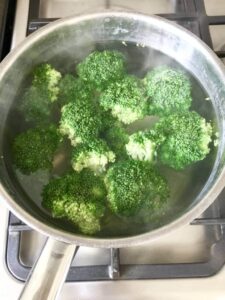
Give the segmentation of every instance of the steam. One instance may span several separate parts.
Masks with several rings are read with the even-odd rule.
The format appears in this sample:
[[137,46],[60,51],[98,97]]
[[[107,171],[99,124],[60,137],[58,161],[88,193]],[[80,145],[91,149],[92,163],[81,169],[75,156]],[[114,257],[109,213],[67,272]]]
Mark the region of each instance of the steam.
[[158,66],[165,65],[173,67],[176,66],[176,68],[180,68],[178,64],[175,61],[175,60],[164,54],[149,47],[142,43],[132,43],[125,40],[122,40],[119,46],[119,44],[115,44],[116,49],[124,53],[125,56],[127,61],[128,71],[130,73],[142,78],[146,75],[147,72],[154,68]]

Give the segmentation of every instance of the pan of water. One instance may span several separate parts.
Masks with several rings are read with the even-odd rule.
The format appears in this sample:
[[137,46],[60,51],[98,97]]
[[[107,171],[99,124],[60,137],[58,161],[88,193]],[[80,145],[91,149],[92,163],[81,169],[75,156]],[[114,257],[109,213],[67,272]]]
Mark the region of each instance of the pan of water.
[[[30,295],[32,288],[39,293],[42,285],[46,284],[53,286],[50,282],[46,283],[43,279],[43,273],[54,263],[54,274],[52,279],[61,282],[72,258],[76,245],[83,245],[105,247],[116,247],[131,246],[160,236],[191,221],[207,208],[215,199],[224,186],[225,134],[225,75],[223,65],[212,51],[199,39],[184,29],[161,18],[123,12],[104,12],[81,16],[77,16],[59,20],[43,28],[29,37],[2,62],[0,72],[0,181],[0,196],[15,214],[33,228],[55,239],[49,240],[36,266],[36,275],[39,266],[39,283],[34,286],[33,276],[20,299],[35,299]],[[162,174],[168,179],[171,192],[170,198],[166,207],[155,215],[148,218],[143,222],[143,215],[138,215],[129,220],[113,216],[108,212],[102,222],[102,230],[95,236],[89,237],[78,234],[65,222],[53,219],[41,206],[41,192],[43,185],[47,183],[52,176],[59,175],[67,169],[69,164],[65,148],[59,155],[65,157],[59,167],[57,163],[51,172],[38,172],[32,175],[26,176],[18,172],[13,166],[10,150],[10,146],[15,135],[24,130],[26,126],[17,111],[17,106],[24,90],[30,83],[30,75],[34,67],[44,62],[48,62],[62,73],[73,72],[75,66],[91,52],[106,49],[120,50],[125,55],[128,67],[128,72],[142,78],[150,68],[161,65],[168,65],[184,71],[190,79],[192,86],[192,108],[205,118],[212,121],[214,126],[219,133],[218,146],[212,148],[206,159],[182,171],[176,172],[166,167],[158,166]],[[129,126],[127,130],[131,133],[140,129],[150,128],[156,120],[152,117],[147,117]],[[39,299],[47,299],[46,289],[43,294],[39,294]],[[56,295],[56,288],[48,289]],[[60,253],[61,256],[54,256],[53,253]],[[40,264],[47,267],[40,270]],[[49,258],[53,259],[50,264]],[[59,271],[61,265],[61,276]]]

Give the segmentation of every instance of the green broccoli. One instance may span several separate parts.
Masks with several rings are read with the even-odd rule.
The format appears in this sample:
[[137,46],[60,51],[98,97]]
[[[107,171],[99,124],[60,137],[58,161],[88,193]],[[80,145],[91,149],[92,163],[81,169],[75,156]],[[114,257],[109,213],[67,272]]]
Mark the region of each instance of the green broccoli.
[[19,109],[23,114],[26,122],[33,122],[38,124],[47,123],[51,122],[52,118],[52,104],[46,96],[46,94],[45,90],[37,88],[37,87],[32,86],[27,89],[26,90],[23,96]]
[[42,194],[42,205],[52,213],[53,217],[62,218],[70,221],[77,226],[82,233],[90,235],[96,233],[101,229],[100,222],[101,217],[104,215],[104,202],[106,195],[104,183],[101,177],[94,175],[91,171],[85,170],[79,173],[72,172],[60,178],[52,179],[44,188]]
[[68,220],[69,220],[78,226],[81,232],[85,234],[90,235],[94,234],[99,231],[100,231],[101,227],[100,220],[103,216],[104,214],[105,208],[103,204],[98,202],[89,202],[81,201],[82,200],[75,202],[73,201],[65,205],[65,209],[67,214]]
[[60,142],[60,136],[55,125],[51,125],[46,127],[43,126],[30,129],[16,136],[12,146],[12,150],[13,160],[16,166],[21,172],[25,174],[29,174],[34,172],[40,169],[49,169],[52,167],[52,163],[54,156],[54,154],[58,147]]
[[56,101],[58,96],[59,90],[58,84],[61,78],[61,76],[60,72],[56,71],[50,64],[43,64],[39,66],[34,70],[34,77],[32,83],[32,85],[40,89],[44,89],[46,93],[46,97],[52,102]]
[[128,135],[123,127],[118,123],[115,123],[113,127],[107,130],[104,134],[104,138],[112,151],[116,154],[116,158],[119,158],[122,159],[127,157],[125,146],[128,141]]
[[25,92],[22,98],[22,101],[20,105],[19,109],[24,115],[25,120],[28,122],[32,122],[40,124],[45,123],[51,121],[52,113],[52,103],[56,101],[58,95],[59,89],[57,85],[62,75],[48,64],[44,64],[39,66],[34,70],[32,84]]
[[77,65],[77,72],[80,77],[85,81],[92,83],[96,89],[101,91],[105,88],[107,84],[111,83],[116,80],[121,78],[124,73],[124,64],[125,60],[121,52],[113,51],[106,50],[101,52],[97,51],[93,52],[86,57],[82,62]]
[[162,118],[156,125],[156,130],[163,133],[166,137],[165,141],[162,144],[159,149],[159,158],[163,164],[167,165],[175,169],[179,170],[183,169],[191,164],[204,159],[210,151],[209,144],[212,139],[212,128],[211,124],[206,122],[207,121],[196,112],[187,112],[173,114],[167,117]]
[[116,158],[121,158],[119,159],[126,158],[126,155],[127,157],[125,146],[127,142],[128,144],[128,135],[123,125],[109,113],[105,112],[102,116],[103,130],[102,128],[101,136],[107,143],[112,151],[116,154]]
[[129,137],[129,141],[126,145],[126,149],[128,154],[129,155],[134,159],[145,161],[153,162],[155,157],[157,154],[157,150],[160,144],[165,140],[165,136],[162,134],[153,129],[149,129],[151,130],[140,131],[133,134]]
[[80,99],[80,101],[68,103],[61,109],[60,131],[62,135],[68,135],[69,139],[71,140],[71,144],[74,146],[80,143],[88,142],[97,137],[101,128],[101,119],[100,110],[96,107],[90,102]]
[[147,74],[143,81],[146,87],[147,94],[149,98],[148,105],[149,114],[161,116],[167,115],[172,113],[181,112],[189,109],[191,105],[192,100],[191,93],[191,86],[190,82],[188,78],[182,71],[176,70],[167,66],[160,66],[147,73]]
[[110,111],[106,111],[102,110],[101,112],[102,126],[102,131],[107,130],[113,126],[117,121],[118,123],[118,120],[114,117],[112,115]]
[[86,99],[89,101],[95,98],[95,92],[93,86],[79,78],[75,78],[74,76],[70,74],[66,74],[61,80],[59,84],[59,88],[60,90],[59,95],[59,99],[60,103],[64,105],[70,102],[75,102],[81,100],[79,99],[85,100]]
[[115,155],[109,148],[105,141],[98,139],[94,139],[96,140],[90,140],[90,142],[85,144],[81,144],[74,148],[72,155],[72,166],[75,170],[79,172],[84,168],[89,168],[95,172],[96,173],[100,173],[104,171],[105,171],[106,165],[110,162],[114,162],[115,160]]
[[107,197],[111,210],[118,215],[127,217],[135,215],[143,206],[148,207],[152,213],[165,203],[169,195],[169,188],[164,178],[149,164],[143,161],[129,160],[125,160],[117,163],[110,167],[105,178],[105,182],[108,193]]
[[[166,206],[170,193],[167,182],[154,167],[154,163],[158,158],[161,163],[177,170],[181,170],[193,163],[204,159],[210,150],[209,146],[212,139],[212,125],[196,112],[189,111],[192,102],[191,89],[191,84],[188,77],[181,71],[165,66],[158,67],[150,71],[143,80],[125,73],[125,58],[121,52],[105,50],[93,52],[76,66],[78,78],[68,73],[61,78],[61,74],[48,64],[43,64],[35,68],[31,85],[25,92],[20,107],[26,121],[31,122],[48,124],[29,129],[15,137],[12,147],[12,156],[15,166],[26,175],[39,170],[51,170],[57,148],[62,140],[61,135],[67,135],[72,145],[71,163],[73,171],[59,178],[51,179],[48,184],[44,186],[42,193],[42,205],[51,212],[52,216],[70,222],[82,233],[89,235],[95,234],[101,230],[101,221],[107,205],[113,213],[120,217],[131,217],[137,214],[138,219],[144,217],[147,221],[149,215],[153,216]],[[136,122],[148,115],[154,115],[162,118],[149,129],[133,133],[129,136],[127,132],[134,132],[135,128],[144,128],[147,119]],[[58,130],[51,122],[58,107],[61,107],[61,117]],[[124,126],[133,122],[133,126]],[[67,143],[64,148],[70,147]]]
[[100,97],[100,104],[105,111],[110,110],[112,111],[112,115],[118,118],[122,122],[126,124],[130,124],[136,120],[141,119],[146,115],[147,101],[146,95],[140,80],[133,76],[126,76],[119,81],[110,84]]

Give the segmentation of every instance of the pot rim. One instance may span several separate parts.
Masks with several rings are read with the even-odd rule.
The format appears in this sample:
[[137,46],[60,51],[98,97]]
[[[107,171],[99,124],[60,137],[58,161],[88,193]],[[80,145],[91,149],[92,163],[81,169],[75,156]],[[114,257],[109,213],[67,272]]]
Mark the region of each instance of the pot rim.
[[[114,247],[126,247],[140,244],[150,240],[153,240],[178,228],[183,225],[187,224],[200,215],[216,198],[223,189],[225,182],[225,167],[223,167],[220,175],[216,182],[203,198],[185,213],[170,223],[152,231],[129,237],[113,238],[100,238],[78,235],[66,231],[61,229],[57,229],[38,220],[29,213],[24,210],[20,205],[16,203],[10,195],[4,188],[2,184],[0,184],[0,197],[14,214],[29,226],[45,235],[67,243],[72,243],[83,246],[87,246],[107,248]],[[38,30],[28,37],[13,50],[7,56],[0,65],[0,81],[5,73],[19,56],[36,41],[42,37],[65,25],[75,24],[83,21],[95,18],[112,17],[122,17],[141,20],[148,22],[149,19],[153,19],[155,23],[160,23],[174,31],[179,32],[192,43],[199,47],[203,54],[213,61],[216,69],[225,83],[225,67],[216,55],[202,40],[186,29],[163,18],[156,16],[151,16],[138,13],[129,12],[113,11],[111,11],[92,13],[85,15],[78,15],[60,19],[49,24]]]

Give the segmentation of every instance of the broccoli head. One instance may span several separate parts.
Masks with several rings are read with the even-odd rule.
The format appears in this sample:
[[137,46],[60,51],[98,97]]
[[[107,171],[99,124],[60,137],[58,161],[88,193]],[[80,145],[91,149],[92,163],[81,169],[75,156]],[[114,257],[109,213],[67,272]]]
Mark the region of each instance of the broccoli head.
[[62,105],[66,104],[70,102],[74,102],[79,101],[79,99],[85,100],[85,99],[89,100],[90,99],[95,98],[95,92],[92,86],[87,82],[86,82],[79,78],[75,78],[74,76],[70,74],[66,74],[61,80],[59,84],[59,90],[60,88],[59,96],[59,100]]
[[112,111],[112,115],[117,118],[122,122],[126,124],[130,124],[136,120],[141,119],[146,115],[147,99],[145,94],[145,90],[143,89],[141,81],[137,78],[133,76],[126,76],[119,81],[113,83],[109,85],[100,97],[100,104],[105,111],[110,110]]
[[30,129],[22,133],[15,137],[13,144],[12,151],[13,158],[15,165],[21,172],[25,174],[29,174],[36,171],[40,169],[49,169],[52,167],[52,163],[54,156],[54,154],[60,142],[60,136],[55,125],[51,125],[46,127],[38,127]]
[[52,213],[53,217],[62,218],[68,220],[77,226],[83,234],[94,234],[100,230],[100,220],[104,213],[104,201],[106,194],[104,183],[101,177],[94,175],[90,170],[84,170],[80,173],[72,172],[60,178],[52,179],[44,188],[42,194],[42,205]]
[[88,56],[80,63],[78,64],[77,68],[77,72],[80,78],[95,85],[96,89],[100,91],[104,89],[106,85],[122,77],[124,70],[124,56],[119,52],[106,50],[101,52],[97,51],[93,52]]
[[46,93],[46,97],[52,102],[56,101],[58,96],[59,90],[58,84],[61,78],[61,76],[60,72],[56,71],[50,64],[43,64],[37,67],[36,67],[33,74],[34,74],[32,85],[40,89],[43,89]]
[[161,205],[165,203],[169,195],[169,190],[166,180],[149,164],[143,161],[129,160],[125,160],[117,163],[110,167],[105,178],[105,182],[108,193],[107,197],[111,210],[116,214],[127,217],[135,215],[143,206],[148,207],[152,213],[153,212],[158,209]]
[[211,124],[206,122],[207,121],[196,112],[184,112],[182,113],[173,114],[163,118],[158,122],[156,126],[159,131],[163,132],[166,137],[165,141],[162,144],[159,149],[159,158],[163,164],[167,165],[175,169],[179,170],[183,169],[191,164],[204,159],[210,151],[209,144],[212,139],[212,128]]
[[94,234],[99,231],[100,231],[101,227],[100,220],[101,218],[104,214],[104,206],[102,203],[94,202],[86,202],[84,201],[74,202],[75,201],[68,203],[65,205],[65,209],[68,219],[69,220],[78,226],[81,232],[85,234],[90,235]]
[[34,86],[30,86],[25,92],[22,99],[19,109],[24,116],[25,121],[30,122],[32,122],[38,124],[44,123],[48,123],[51,121],[52,117],[52,104],[49,100],[46,94],[45,90],[39,88]]
[[32,85],[26,90],[22,98],[22,101],[18,109],[24,114],[25,121],[29,122],[33,122],[38,124],[47,123],[51,120],[52,112],[53,108],[52,103],[57,100],[59,90],[58,85],[59,81],[62,75],[48,64],[44,64],[39,66],[34,70],[33,75]]
[[153,129],[142,131],[133,134],[129,137],[129,141],[126,145],[126,149],[128,154],[129,155],[134,159],[139,160],[153,162],[155,157],[157,154],[157,150],[159,145],[165,140],[165,136],[162,134]]
[[191,86],[190,82],[188,78],[182,71],[176,70],[167,66],[160,66],[147,73],[147,74],[144,80],[144,83],[146,87],[147,94],[149,98],[148,102],[148,106],[149,114],[162,116],[167,115],[171,113],[181,112],[189,109],[191,105],[192,100],[191,93]]
[[72,155],[72,166],[75,170],[79,172],[84,168],[89,168],[95,172],[95,173],[99,173],[103,171],[105,171],[106,165],[110,162],[114,162],[115,160],[115,155],[109,148],[105,141],[98,139],[94,139],[96,140],[90,140],[90,142],[85,144],[81,144],[74,148]]
[[128,135],[123,125],[114,118],[113,119],[111,113],[109,117],[107,111],[102,117],[102,121],[104,125],[103,130],[101,134],[102,138],[106,141],[110,148],[116,155],[116,157],[121,159],[126,157],[126,151],[125,146],[127,142],[128,144]]
[[83,100],[84,101],[80,101],[74,102],[69,103],[62,107],[61,113],[60,127],[60,131],[62,135],[68,135],[69,139],[71,140],[71,144],[74,146],[80,143],[85,143],[85,142],[89,143],[93,138],[96,138],[101,128],[101,120],[100,111],[90,102]]

